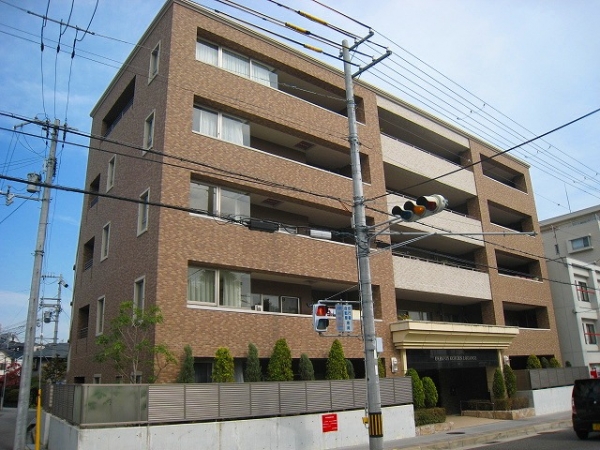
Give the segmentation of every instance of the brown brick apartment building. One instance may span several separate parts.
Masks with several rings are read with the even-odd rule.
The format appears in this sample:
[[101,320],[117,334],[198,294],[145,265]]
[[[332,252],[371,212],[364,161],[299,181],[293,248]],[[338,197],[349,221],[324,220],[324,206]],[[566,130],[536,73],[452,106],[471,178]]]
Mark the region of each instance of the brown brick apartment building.
[[[106,331],[121,302],[133,299],[138,305],[160,307],[165,321],[153,329],[153,338],[181,357],[186,344],[193,349],[197,382],[210,381],[212,359],[218,346],[228,347],[236,360],[236,376],[240,382],[249,342],[258,346],[260,358],[268,358],[277,339],[286,338],[295,359],[306,352],[321,377],[332,340],[312,331],[311,305],[321,298],[355,301],[355,330],[360,330],[356,255],[351,225],[352,189],[344,83],[342,72],[184,0],[167,2],[93,110],[92,138],[86,178],[88,193],[83,207],[73,304],[69,382],[116,382],[111,366],[94,362],[96,336]],[[528,354],[560,357],[541,238],[511,232],[539,231],[528,166],[509,155],[494,157],[498,150],[372,86],[357,81],[355,91],[365,198],[368,224],[385,223],[393,206],[423,194],[442,193],[449,201],[446,211],[418,222],[395,223],[392,237],[382,234],[373,245],[371,264],[377,336],[381,337],[387,376],[402,376],[408,366],[435,379],[444,406],[454,408],[460,399],[488,396],[492,370],[508,356],[514,368],[522,368]],[[364,376],[362,340],[352,337],[340,337],[347,358],[353,362],[357,376]],[[435,235],[385,251],[389,244],[400,244],[415,236],[400,233],[442,231],[475,235]],[[159,377],[159,382],[174,382],[179,368],[170,365]],[[147,366],[138,375],[143,383],[153,372]],[[476,234],[503,231],[506,236]],[[141,204],[116,199],[136,199]]]

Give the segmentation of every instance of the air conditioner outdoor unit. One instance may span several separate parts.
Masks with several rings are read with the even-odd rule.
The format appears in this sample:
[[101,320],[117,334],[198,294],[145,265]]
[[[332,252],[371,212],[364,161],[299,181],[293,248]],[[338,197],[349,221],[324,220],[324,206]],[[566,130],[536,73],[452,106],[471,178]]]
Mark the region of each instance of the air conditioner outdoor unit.
[[257,305],[253,305],[255,306],[253,307],[255,311],[263,311],[263,309],[262,305],[258,304],[255,304]]

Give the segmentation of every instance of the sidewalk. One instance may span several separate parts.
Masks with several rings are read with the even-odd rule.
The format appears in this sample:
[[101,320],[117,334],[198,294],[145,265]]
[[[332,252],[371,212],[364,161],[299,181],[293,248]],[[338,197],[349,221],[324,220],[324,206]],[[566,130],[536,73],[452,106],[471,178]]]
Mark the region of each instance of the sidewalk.
[[[434,450],[457,449],[470,446],[481,445],[495,441],[522,436],[533,435],[547,430],[572,427],[571,411],[557,413],[518,420],[504,420],[490,419],[462,416],[448,416],[447,422],[453,422],[451,430],[433,434],[397,440],[385,441],[385,435],[383,448],[387,450]],[[368,445],[348,447],[338,450],[368,450]]]

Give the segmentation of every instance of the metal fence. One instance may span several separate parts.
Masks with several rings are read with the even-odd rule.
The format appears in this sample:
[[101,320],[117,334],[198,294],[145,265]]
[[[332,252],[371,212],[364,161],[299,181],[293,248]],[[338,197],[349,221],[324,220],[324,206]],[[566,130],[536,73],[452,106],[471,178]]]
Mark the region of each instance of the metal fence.
[[517,391],[533,390],[554,387],[573,385],[575,380],[590,377],[589,370],[587,367],[565,367],[563,368],[547,368],[541,369],[519,370],[514,370],[517,380]]
[[[257,418],[357,409],[363,409],[367,403],[366,392],[366,379],[350,380],[237,383],[108,385],[94,384],[56,385],[45,391],[43,401],[44,409],[51,414],[81,427],[94,427],[112,425],[167,423]],[[412,404],[411,378],[380,378],[380,387],[382,406]]]

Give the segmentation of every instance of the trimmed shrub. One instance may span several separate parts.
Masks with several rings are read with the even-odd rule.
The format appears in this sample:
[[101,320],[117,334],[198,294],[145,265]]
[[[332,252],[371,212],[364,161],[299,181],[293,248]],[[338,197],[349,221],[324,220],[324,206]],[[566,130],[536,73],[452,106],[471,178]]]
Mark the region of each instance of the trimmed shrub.
[[516,392],[516,376],[510,365],[506,364],[504,367],[504,380],[505,384],[506,392],[509,398],[512,398]]
[[337,339],[335,339],[331,347],[326,365],[326,380],[340,380],[349,379],[343,348],[341,342]]
[[177,383],[195,383],[194,360],[191,347],[188,345],[184,345],[184,357],[182,362],[180,371],[176,380]]
[[315,378],[313,365],[311,361],[307,355],[303,353],[300,358],[299,365],[300,379],[308,381],[309,380],[314,380]]
[[378,361],[378,370],[379,378],[386,378],[386,367],[384,362],[382,358],[379,358]]
[[540,361],[537,356],[532,354],[528,357],[526,365],[527,370],[528,369],[538,369],[542,368],[541,362]]
[[434,408],[437,404],[439,398],[437,389],[434,382],[431,378],[426,376],[422,378],[422,382],[424,391],[424,402],[426,408]]
[[506,398],[506,391],[503,374],[499,367],[495,369],[492,387],[492,391],[494,400],[500,400]]
[[565,366],[568,367],[572,367],[572,365],[570,361],[566,361]]
[[540,361],[542,368],[549,368],[550,366],[550,364],[547,358],[541,356]]
[[212,375],[212,381],[221,383],[228,382],[235,382],[234,373],[234,361],[229,349],[225,347],[222,347],[216,350],[214,365]]
[[423,384],[416,370],[410,367],[406,372],[405,376],[410,376],[412,380],[413,400],[413,404],[415,409],[420,409],[425,407],[425,396],[424,391]]
[[271,381],[292,381],[294,377],[292,369],[292,363],[291,352],[285,338],[280,338],[276,343],[268,365],[268,379]]
[[414,414],[415,422],[415,426],[421,426],[431,424],[440,423],[444,423],[446,420],[446,412],[445,408],[439,408],[427,408],[415,410]]
[[561,366],[560,362],[554,357],[553,357],[549,360],[549,364],[550,368],[560,368]]
[[349,379],[355,379],[355,373],[354,368],[352,362],[348,359],[346,359],[346,365]]
[[529,399],[526,397],[514,397],[512,398],[511,399],[511,408],[514,409],[521,409],[528,408],[529,406]]
[[244,373],[244,378],[246,382],[257,382],[262,380],[262,372],[258,355],[258,351],[256,346],[252,343],[249,343],[248,348],[248,356],[246,361],[246,365]]

